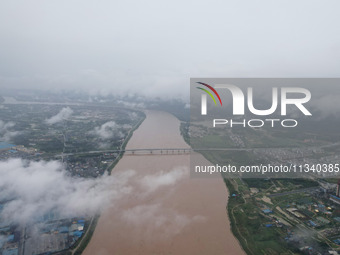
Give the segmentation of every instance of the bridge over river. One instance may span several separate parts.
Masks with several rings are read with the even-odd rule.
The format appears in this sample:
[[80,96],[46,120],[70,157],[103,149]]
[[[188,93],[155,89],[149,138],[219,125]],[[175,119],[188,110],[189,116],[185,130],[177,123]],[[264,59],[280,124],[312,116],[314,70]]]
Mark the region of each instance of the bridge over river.
[[187,148],[137,148],[135,149],[127,149],[105,150],[91,151],[83,152],[65,153],[56,155],[60,157],[65,156],[81,155],[90,154],[111,153],[118,153],[116,154],[125,153],[125,155],[159,155],[180,154],[190,154],[191,152],[198,151],[196,152],[203,151],[251,151],[255,149],[245,148],[201,148],[197,149]]
[[292,147],[288,148],[282,147],[284,148],[272,147],[274,148],[269,147],[265,147],[243,148],[196,148],[194,149],[189,147],[185,148],[142,148],[124,149],[106,150],[90,151],[67,153],[56,155],[56,157],[60,157],[76,155],[96,154],[105,153],[116,153],[118,154],[123,153],[126,155],[158,155],[181,154],[189,154],[194,151],[198,152],[203,151],[249,151],[259,150],[266,149],[264,150],[291,149],[321,149],[340,145],[340,141],[336,143],[333,143],[325,145],[320,146],[302,147]]

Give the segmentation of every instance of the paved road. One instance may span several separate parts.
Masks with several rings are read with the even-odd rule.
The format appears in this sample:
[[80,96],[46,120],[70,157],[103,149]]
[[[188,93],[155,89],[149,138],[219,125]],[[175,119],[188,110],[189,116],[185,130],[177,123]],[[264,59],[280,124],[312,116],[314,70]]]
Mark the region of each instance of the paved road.
[[307,188],[299,189],[291,191],[290,191],[279,193],[268,195],[270,197],[276,197],[288,195],[293,194],[305,192],[310,192],[316,190],[320,188],[320,186],[315,186],[317,187],[313,187]]

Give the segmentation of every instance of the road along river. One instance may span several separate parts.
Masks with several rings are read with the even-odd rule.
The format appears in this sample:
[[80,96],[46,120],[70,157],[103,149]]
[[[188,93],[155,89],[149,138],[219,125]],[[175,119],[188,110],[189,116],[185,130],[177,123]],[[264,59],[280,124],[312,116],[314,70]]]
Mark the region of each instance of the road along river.
[[[245,254],[235,237],[231,233],[229,221],[226,210],[228,192],[222,179],[215,178],[209,179],[197,179],[189,177],[189,166],[190,162],[189,155],[125,155],[114,168],[113,172],[122,172],[133,169],[135,173],[130,183],[134,190],[119,201],[116,202],[102,213],[92,238],[83,255],[108,255],[117,254],[128,255],[172,254],[176,255],[205,254]],[[127,145],[127,149],[144,148],[184,148],[188,147],[181,136],[179,128],[180,123],[174,116],[164,112],[148,111],[146,119],[135,132]]]

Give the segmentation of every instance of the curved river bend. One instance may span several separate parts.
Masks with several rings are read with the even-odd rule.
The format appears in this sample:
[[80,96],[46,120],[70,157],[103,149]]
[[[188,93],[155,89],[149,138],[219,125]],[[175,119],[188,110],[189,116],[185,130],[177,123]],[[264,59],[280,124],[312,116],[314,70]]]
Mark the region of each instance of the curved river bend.
[[[135,173],[130,184],[135,190],[129,194],[102,213],[92,238],[83,255],[108,255],[117,254],[128,255],[172,254],[176,255],[205,254],[245,254],[238,242],[231,233],[229,220],[227,216],[226,208],[228,193],[225,185],[222,179],[195,179],[189,177],[189,166],[190,162],[189,155],[125,155],[112,171],[121,172],[134,169]],[[143,148],[184,148],[188,147],[181,136],[179,129],[180,122],[173,116],[165,112],[148,111],[146,119],[134,133],[128,144],[126,149]],[[137,182],[145,188],[135,188]]]

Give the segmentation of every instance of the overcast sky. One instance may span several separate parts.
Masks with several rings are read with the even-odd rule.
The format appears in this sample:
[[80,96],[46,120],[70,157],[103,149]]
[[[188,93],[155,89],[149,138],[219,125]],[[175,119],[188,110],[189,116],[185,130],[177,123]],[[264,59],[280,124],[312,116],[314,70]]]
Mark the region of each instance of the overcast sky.
[[168,1],[150,0],[138,1],[86,0],[1,0],[0,5],[0,87],[67,89],[84,89],[91,93],[121,92],[134,92],[151,95],[182,97],[189,92],[189,77],[340,77],[340,0],[275,0],[195,1],[177,0]]

